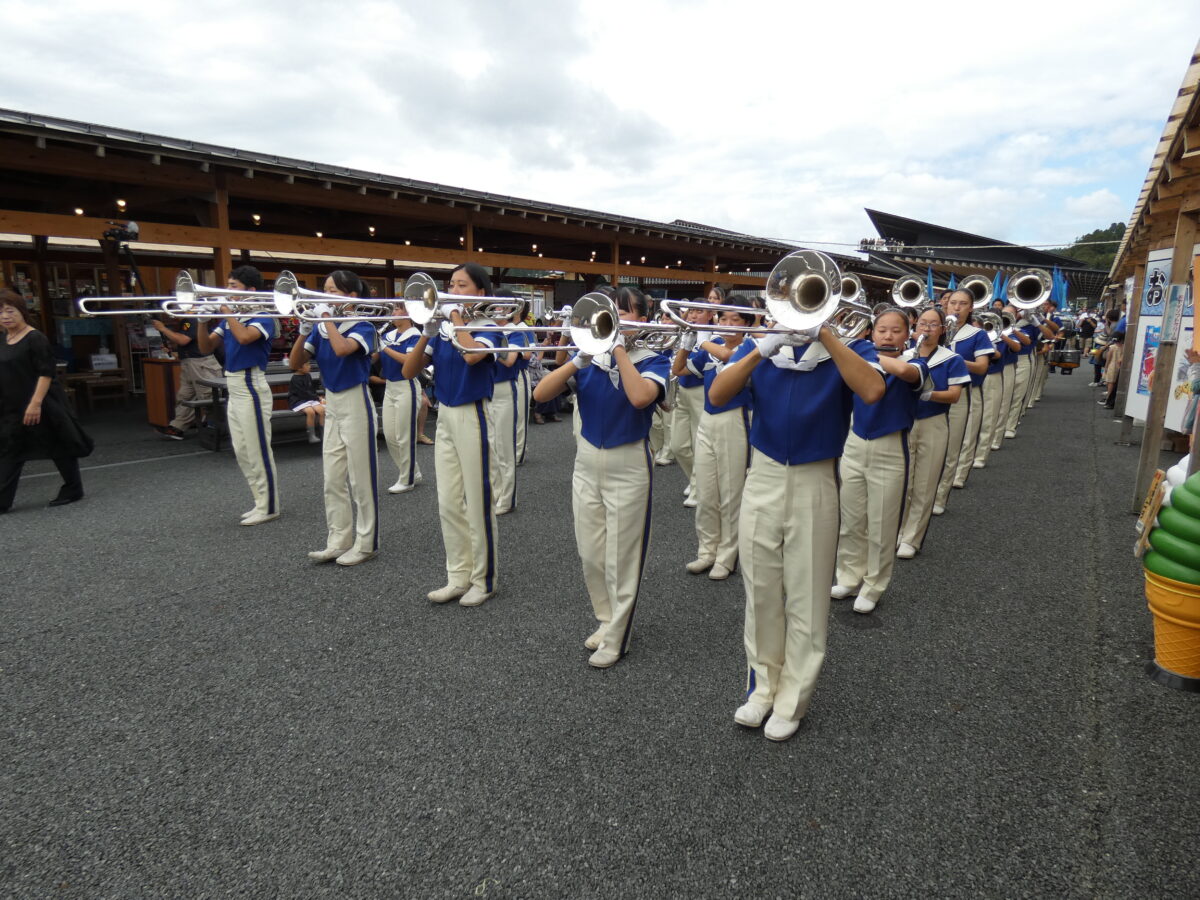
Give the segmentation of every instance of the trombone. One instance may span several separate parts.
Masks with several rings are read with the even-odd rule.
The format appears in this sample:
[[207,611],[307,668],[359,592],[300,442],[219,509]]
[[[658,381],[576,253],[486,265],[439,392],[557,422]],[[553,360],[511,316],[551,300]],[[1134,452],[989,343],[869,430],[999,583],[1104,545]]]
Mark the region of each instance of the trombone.
[[403,301],[406,305],[408,317],[416,324],[423,325],[435,318],[448,318],[454,307],[461,307],[464,317],[493,319],[500,318],[507,319],[520,308],[523,300],[510,298],[452,294],[439,291],[431,277],[424,272],[416,272],[407,279]]
[[[190,318],[205,319],[225,315],[285,318],[290,314],[280,306],[278,292],[226,289],[196,284],[186,269],[177,275],[174,296],[161,304],[163,312],[175,318]],[[221,307],[229,308],[229,313],[220,313]]]
[[747,317],[759,317],[765,313],[759,308],[681,300],[664,300],[660,303],[663,312],[682,328],[715,333],[780,333],[789,334],[828,324],[842,339],[855,336],[871,323],[870,310],[859,296],[847,297],[846,292],[854,290],[855,277],[851,275],[849,288],[835,262],[824,253],[801,249],[786,256],[771,270],[766,283],[766,313],[781,327],[743,326],[689,323],[679,313],[688,309],[703,309],[717,312],[733,311]]
[[925,282],[913,275],[903,275],[893,283],[891,294],[893,304],[902,308],[919,308],[930,302]]
[[981,275],[970,275],[963,279],[956,289],[968,291],[973,296],[973,310],[986,309],[993,300],[994,290],[991,280]]
[[389,299],[383,300],[351,297],[340,294],[331,294],[302,287],[292,272],[284,270],[277,277],[274,288],[274,300],[281,313],[308,322],[334,322],[360,321],[377,322],[388,321],[403,313],[397,310],[405,301]]
[[1009,282],[1007,288],[1007,300],[1013,306],[1024,311],[1033,311],[1051,298],[1053,284],[1050,274],[1043,269],[1037,268],[1029,268],[1017,272]]

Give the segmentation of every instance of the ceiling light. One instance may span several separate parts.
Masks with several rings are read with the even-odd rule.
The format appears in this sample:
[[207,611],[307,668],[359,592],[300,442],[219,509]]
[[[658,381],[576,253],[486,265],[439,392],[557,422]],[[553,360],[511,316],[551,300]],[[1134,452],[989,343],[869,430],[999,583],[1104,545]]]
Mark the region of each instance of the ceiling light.
[[258,225],[261,221],[261,214],[253,214],[252,217],[254,224]]
[[405,240],[405,244],[407,245],[411,245],[411,240]]
[[316,235],[319,238],[323,238],[323,232],[317,230]]
[[84,210],[81,208],[76,207],[74,210],[75,215],[80,216],[84,214]]
[[375,235],[376,230],[374,226],[369,226],[368,229],[369,234],[373,236]]

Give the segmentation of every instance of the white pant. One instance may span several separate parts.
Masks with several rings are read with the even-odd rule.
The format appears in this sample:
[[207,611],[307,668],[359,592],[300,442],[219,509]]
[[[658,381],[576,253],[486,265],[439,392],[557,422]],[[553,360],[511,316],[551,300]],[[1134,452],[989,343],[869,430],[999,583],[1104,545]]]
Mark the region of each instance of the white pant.
[[748,698],[769,705],[784,719],[797,720],[807,711],[825,653],[831,586],[833,582],[838,533],[839,501],[834,459],[787,467],[762,453],[754,453],[745,486],[739,523],[740,564],[747,598],[744,637],[748,666]]
[[415,453],[417,419],[420,408],[420,387],[417,379],[389,381],[386,386],[382,408],[382,428],[389,454],[399,472],[398,484],[412,486],[421,475]]
[[898,540],[917,549],[921,548],[929,524],[939,482],[945,463],[949,430],[948,418],[945,414],[916,420],[909,439],[910,461],[910,474],[907,495],[905,502],[905,513]]
[[947,447],[942,471],[935,494],[934,505],[945,507],[957,469],[957,465],[968,421],[971,396],[969,385],[964,385],[958,401],[950,406],[948,416]]
[[263,369],[255,368],[225,374],[228,391],[227,419],[231,441],[237,461],[254,499],[254,513],[259,515],[280,513],[278,475],[271,446],[272,434],[271,416],[273,397]]
[[738,521],[749,456],[748,432],[749,428],[748,412],[744,407],[716,414],[702,413],[694,450],[694,498],[697,502],[695,524],[698,542],[698,558],[712,560],[732,571],[736,567],[738,552]]
[[527,445],[527,436],[531,405],[531,392],[528,371],[523,369],[518,375],[517,382],[516,429],[516,464],[519,466],[524,464]]
[[492,430],[492,445],[491,472],[494,489],[494,505],[497,511],[505,511],[516,505],[516,476],[518,437],[517,432],[517,410],[519,383],[515,380],[510,382],[497,382],[489,405]]
[[672,454],[680,465],[689,482],[689,486],[693,484],[694,452],[695,437],[704,406],[704,386],[689,388],[679,386],[676,392],[675,402],[670,431],[670,445]]
[[649,441],[650,449],[657,459],[664,459],[669,457],[669,414],[656,405],[649,434]]
[[840,523],[836,570],[836,584],[859,589],[860,597],[878,602],[890,582],[908,482],[909,456],[907,431],[899,431],[871,440],[864,440],[851,431],[847,439],[840,465]]
[[1049,357],[1048,353],[1037,354],[1038,361],[1036,370],[1037,374],[1037,380],[1035,385],[1028,405],[1032,406],[1034,402],[1040,401],[1049,372]]
[[1015,367],[1015,374],[1014,389],[1011,402],[1008,411],[1006,426],[1006,432],[1016,430],[1023,412],[1026,400],[1032,367],[1030,353],[1018,357]]
[[998,412],[996,428],[993,438],[992,449],[997,450],[1002,447],[1017,380],[1017,372],[1018,362],[1004,366],[1003,375],[1003,394]]
[[[377,525],[378,515],[378,467],[376,410],[366,383],[340,391],[326,390],[326,413],[323,443],[324,498],[327,523],[327,548],[349,549],[352,545],[361,552],[376,552],[379,548]],[[355,510],[357,514],[357,527],[353,526]]]
[[494,508],[490,466],[491,400],[481,400],[453,407],[444,403],[439,406],[434,455],[441,528],[445,551],[448,584],[460,587],[473,586],[490,593],[495,590],[498,561],[498,531]]
[[983,411],[979,436],[973,462],[985,466],[992,447],[996,440],[1001,418],[1006,409],[1003,405],[1003,399],[1005,388],[1005,368],[997,372],[990,374],[985,378],[983,389]]
[[627,651],[651,530],[653,460],[647,442],[640,441],[606,449],[597,448],[585,439],[577,441],[577,452],[572,483],[572,498],[575,532],[585,582],[596,619],[605,627],[601,645],[617,650],[622,655]]
[[988,413],[984,391],[987,380],[986,375],[984,381],[980,386],[969,386],[969,409],[953,482],[957,484],[965,485],[970,475],[981,433],[983,421]]

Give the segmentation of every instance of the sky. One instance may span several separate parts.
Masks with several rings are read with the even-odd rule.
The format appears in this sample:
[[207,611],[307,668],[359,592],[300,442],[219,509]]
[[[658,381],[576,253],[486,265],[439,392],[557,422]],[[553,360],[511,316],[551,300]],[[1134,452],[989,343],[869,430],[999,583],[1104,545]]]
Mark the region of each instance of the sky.
[[445,0],[433,2],[194,0],[115,5],[73,0],[0,0],[6,54],[0,70],[0,106],[4,107],[665,222],[679,218],[784,241],[850,243],[875,235],[862,209],[868,207],[1018,243],[1061,243],[1129,216],[1200,33],[1200,4],[1190,0],[958,3],[838,3],[683,0]]

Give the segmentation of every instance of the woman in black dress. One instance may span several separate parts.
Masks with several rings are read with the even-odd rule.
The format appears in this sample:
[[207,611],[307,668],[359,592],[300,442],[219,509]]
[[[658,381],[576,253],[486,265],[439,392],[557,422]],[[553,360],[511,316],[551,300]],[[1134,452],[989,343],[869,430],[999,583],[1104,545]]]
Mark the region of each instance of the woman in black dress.
[[24,463],[29,460],[52,459],[65,482],[50,506],[61,506],[77,501],[84,496],[78,458],[90,454],[94,444],[69,411],[61,386],[54,382],[56,362],[47,338],[28,324],[25,301],[12,291],[0,290],[0,329],[4,338],[0,345],[0,513],[7,512],[12,505]]

